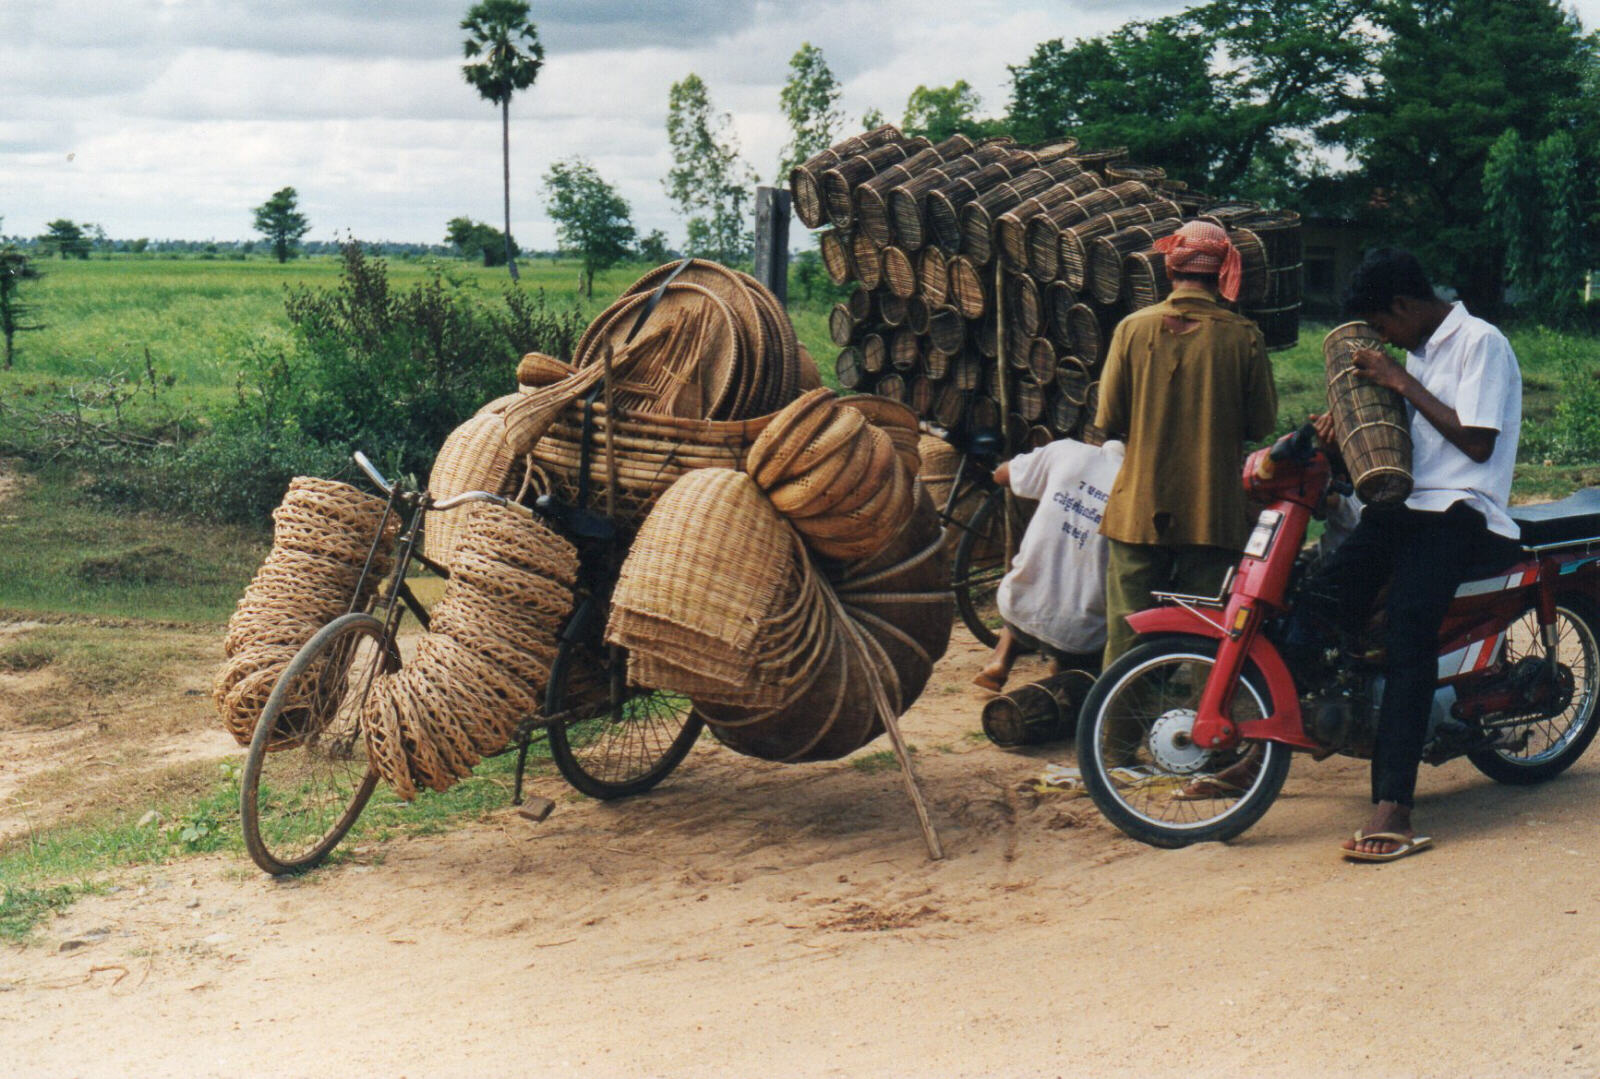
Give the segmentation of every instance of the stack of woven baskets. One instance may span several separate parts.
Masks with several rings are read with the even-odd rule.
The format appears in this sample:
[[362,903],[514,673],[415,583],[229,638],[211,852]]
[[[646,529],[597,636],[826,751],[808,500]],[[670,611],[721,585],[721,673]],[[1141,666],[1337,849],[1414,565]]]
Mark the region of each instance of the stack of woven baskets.
[[[231,616],[224,643],[225,661],[213,682],[213,699],[225,727],[242,746],[250,743],[259,716],[279,676],[301,646],[330,620],[364,605],[367,596],[357,596],[357,584],[370,552],[373,560],[367,580],[372,585],[388,571],[397,520],[385,516],[386,503],[343,483],[303,476],[294,478],[281,505],[274,512],[274,544]],[[381,524],[385,531],[374,552]]]
[[1168,177],[1162,169],[1131,164],[1124,149],[1084,150],[1072,138],[1032,149],[956,135],[934,146],[885,126],[847,140],[798,166],[789,177],[796,213],[807,227],[833,226],[818,237],[824,264],[835,283],[859,285],[829,316],[830,337],[841,349],[835,365],[840,385],[904,401],[925,419],[952,431],[1002,431],[1012,452],[1081,431],[1095,413],[1098,374],[1115,324],[1126,312],[1161,301],[1172,287],[1153,242],[1196,215],[1214,218],[1232,233],[1244,259],[1245,280],[1239,308],[1261,325],[1270,349],[1292,346],[1298,335],[1300,259],[1299,216],[1246,203],[1223,203]]
[[444,595],[432,610],[430,629],[419,641],[415,655],[398,671],[378,676],[367,697],[362,720],[374,764],[400,797],[411,799],[421,787],[441,791],[468,775],[481,758],[504,748],[522,719],[538,712],[556,650],[556,635],[570,612],[577,569],[576,552],[570,544],[522,512],[481,503],[471,509],[451,559]]
[[613,594],[607,639],[628,649],[631,680],[688,695],[723,742],[742,754],[783,761],[834,759],[862,747],[884,730],[870,687],[876,681],[896,715],[911,707],[948,642],[952,619],[947,557],[938,515],[914,478],[917,459],[915,421],[905,409],[864,399],[840,399],[824,389],[804,396],[777,414],[751,448],[746,473],[720,469],[701,470],[681,479],[661,498],[635,539]]
[[760,488],[818,555],[840,560],[859,558],[878,551],[909,514],[918,462],[916,417],[903,406],[866,397],[859,404],[879,412],[877,424],[850,400],[840,401],[830,390],[818,388],[782,410],[753,442],[745,466]]

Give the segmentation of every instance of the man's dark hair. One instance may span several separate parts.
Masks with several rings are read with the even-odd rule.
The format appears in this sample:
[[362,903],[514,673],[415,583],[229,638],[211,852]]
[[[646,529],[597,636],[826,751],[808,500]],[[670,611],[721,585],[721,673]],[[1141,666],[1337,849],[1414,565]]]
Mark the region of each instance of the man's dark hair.
[[1368,250],[1351,277],[1342,301],[1344,318],[1361,318],[1371,314],[1388,313],[1396,299],[1403,296],[1418,300],[1433,300],[1436,295],[1419,260],[1409,251],[1397,248],[1384,247]]
[[1185,282],[1197,284],[1208,288],[1215,293],[1219,287],[1219,274],[1215,272],[1209,273],[1182,273],[1169,271],[1168,278],[1173,283]]

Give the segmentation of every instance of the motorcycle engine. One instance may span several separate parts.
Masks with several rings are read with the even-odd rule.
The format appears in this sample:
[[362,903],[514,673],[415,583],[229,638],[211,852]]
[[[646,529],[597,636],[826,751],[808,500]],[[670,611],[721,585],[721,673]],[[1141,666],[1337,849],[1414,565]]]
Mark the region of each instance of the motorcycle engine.
[[1326,747],[1329,753],[1338,752],[1360,757],[1370,757],[1376,734],[1377,709],[1382,679],[1342,667],[1330,681],[1300,699],[1306,734]]

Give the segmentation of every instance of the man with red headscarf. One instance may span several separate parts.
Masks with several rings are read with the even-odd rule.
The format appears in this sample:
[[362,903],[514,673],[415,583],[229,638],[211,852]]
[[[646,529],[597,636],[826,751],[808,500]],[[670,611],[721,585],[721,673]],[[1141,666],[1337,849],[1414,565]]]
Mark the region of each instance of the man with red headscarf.
[[1278,402],[1262,334],[1255,324],[1222,304],[1238,298],[1240,258],[1221,226],[1196,219],[1156,243],[1174,290],[1164,302],[1129,315],[1115,329],[1100,384],[1100,403],[1094,425],[1126,441],[1126,453],[1100,528],[1109,541],[1107,592],[1108,639],[1103,660],[1109,665],[1136,640],[1124,617],[1152,605],[1152,591],[1215,595],[1228,569],[1236,562],[1251,529],[1240,474],[1244,446],[1273,432]]

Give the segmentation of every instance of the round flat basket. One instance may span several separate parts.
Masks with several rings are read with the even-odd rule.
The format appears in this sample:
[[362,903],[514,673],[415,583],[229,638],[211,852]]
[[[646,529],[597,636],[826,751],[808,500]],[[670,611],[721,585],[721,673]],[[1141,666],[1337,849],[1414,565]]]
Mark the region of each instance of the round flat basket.
[[[732,309],[716,293],[696,283],[675,281],[666,286],[663,295],[642,326],[637,341],[658,326],[669,327],[667,339],[631,371],[621,384],[643,395],[659,386],[664,392],[653,401],[628,401],[641,411],[687,419],[726,418],[738,402],[745,370],[743,341],[747,331],[759,334],[758,318],[748,297],[750,324],[742,327]],[[579,368],[602,362],[603,349],[609,346],[614,354],[622,350],[651,296],[640,293],[625,297],[601,315],[576,354]]]

